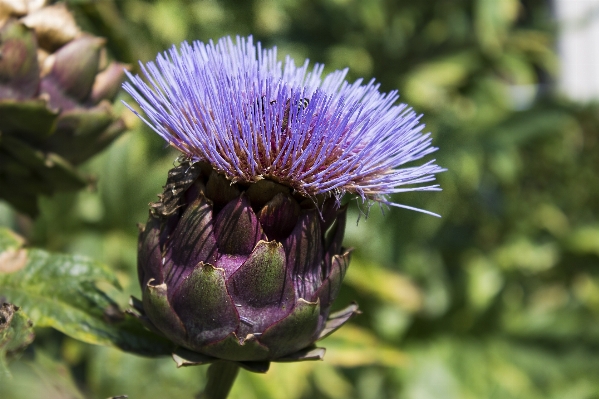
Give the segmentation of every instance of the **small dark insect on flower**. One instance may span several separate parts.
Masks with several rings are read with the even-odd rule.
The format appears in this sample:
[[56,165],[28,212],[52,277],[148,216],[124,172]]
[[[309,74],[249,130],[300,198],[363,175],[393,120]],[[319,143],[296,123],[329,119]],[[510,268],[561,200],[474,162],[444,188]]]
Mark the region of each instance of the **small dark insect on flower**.
[[[283,132],[287,129],[288,125],[289,116],[289,112],[291,105],[288,98],[285,104],[285,109],[282,121],[281,128],[281,132]],[[298,103],[297,108],[299,112],[307,108],[309,104],[309,98],[302,98]],[[262,96],[259,101],[260,108],[264,113],[264,105],[266,102],[266,96]],[[272,106],[276,104],[278,100],[272,100],[267,103]]]
[[[291,108],[290,100],[289,98],[286,102],[285,106],[285,110],[282,123],[281,131],[284,132],[287,130],[288,126],[289,117],[289,113]],[[298,113],[304,110],[308,107],[309,101],[309,99],[305,98],[303,98],[297,102],[297,107],[296,105],[297,111]]]
[[356,195],[363,201],[415,209],[389,200],[389,195],[402,192],[441,190],[437,184],[429,184],[442,169],[431,160],[418,166],[401,167],[435,151],[429,134],[421,134],[420,117],[404,104],[397,104],[397,92],[380,93],[376,82],[345,82],[346,69],[322,76],[323,66],[296,65],[289,56],[282,62],[277,59],[276,48],[264,49],[249,38],[237,38],[236,42],[227,37],[217,42],[185,44],[157,56],[156,61],[140,65],[146,80],[130,74],[124,87],[146,114],[139,117],[185,156],[183,162],[171,170],[159,201],[152,204],[149,220],[140,234],[138,268],[144,299],[135,306],[146,325],[179,345],[209,358],[243,362],[312,359],[323,354],[311,350],[315,341],[333,332],[358,311],[355,304],[335,314],[330,311],[349,263],[349,251],[342,247],[346,209],[340,202],[345,193]]

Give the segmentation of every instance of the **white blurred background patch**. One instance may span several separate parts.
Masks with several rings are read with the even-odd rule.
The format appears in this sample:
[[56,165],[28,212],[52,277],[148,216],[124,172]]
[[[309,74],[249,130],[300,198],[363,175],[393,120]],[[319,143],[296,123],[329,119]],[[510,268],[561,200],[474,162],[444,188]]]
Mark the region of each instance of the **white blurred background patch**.
[[586,101],[599,100],[599,0],[554,0],[554,6],[560,29],[558,48],[561,66],[559,81],[559,90],[574,100]]

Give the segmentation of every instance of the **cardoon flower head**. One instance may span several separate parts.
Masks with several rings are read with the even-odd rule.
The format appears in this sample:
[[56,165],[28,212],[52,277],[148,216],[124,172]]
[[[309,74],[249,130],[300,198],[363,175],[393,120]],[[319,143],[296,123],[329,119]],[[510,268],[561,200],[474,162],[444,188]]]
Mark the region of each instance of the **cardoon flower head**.
[[329,314],[349,262],[349,252],[342,247],[346,208],[340,204],[345,193],[357,196],[363,200],[410,208],[390,201],[389,194],[415,190],[439,190],[438,185],[427,185],[441,169],[432,160],[419,166],[399,167],[435,151],[429,135],[421,133],[420,117],[404,104],[397,104],[397,92],[381,93],[375,81],[347,83],[345,70],[323,75],[323,65],[296,65],[289,56],[284,63],[277,59],[276,48],[264,49],[249,38],[237,38],[236,42],[227,37],[217,42],[185,44],[159,55],[155,61],[141,66],[145,79],[130,74],[124,88],[138,102],[146,117],[139,116],[155,131],[183,154],[180,165],[171,170],[159,202],[151,204],[150,218],[140,235],[138,269],[144,300],[135,305],[148,327],[210,360],[215,358],[243,362],[321,357],[322,353],[311,351],[313,343],[338,328],[358,310],[355,304],[336,314]]

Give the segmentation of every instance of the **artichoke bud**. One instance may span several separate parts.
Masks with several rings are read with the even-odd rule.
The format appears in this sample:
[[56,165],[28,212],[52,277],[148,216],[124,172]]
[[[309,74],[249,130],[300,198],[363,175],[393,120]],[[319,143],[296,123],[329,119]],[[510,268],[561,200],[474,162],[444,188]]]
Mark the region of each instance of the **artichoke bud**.
[[[33,215],[37,210],[37,195],[51,194],[56,191],[80,189],[88,184],[88,179],[76,170],[75,166],[85,161],[103,149],[125,130],[125,122],[114,114],[110,102],[114,99],[124,77],[125,64],[105,61],[105,40],[82,32],[66,6],[61,3],[48,5],[42,0],[0,0],[0,199],[6,200],[21,211]],[[19,170],[19,176],[15,175],[14,170]]]
[[339,327],[358,311],[355,304],[330,319],[330,310],[348,266],[350,253],[341,246],[345,227],[346,207],[339,207],[335,198],[322,198],[308,201],[285,186],[270,180],[234,184],[202,162],[193,163],[186,161],[171,170],[163,193],[158,202],[152,204],[149,220],[139,235],[138,269],[143,299],[139,308],[141,318],[149,328],[162,334],[180,346],[208,357],[241,362],[313,359],[313,343]]
[[146,79],[128,73],[129,81],[122,85],[145,113],[145,118],[131,106],[127,106],[167,142],[181,152],[182,163],[171,170],[159,201],[151,204],[150,217],[139,238],[138,268],[143,300],[131,303],[147,327],[168,337],[180,347],[173,356],[179,365],[201,364],[220,359],[236,362],[255,371],[266,371],[269,361],[313,360],[321,358],[325,349],[313,347],[315,341],[333,332],[358,311],[355,304],[330,315],[331,305],[338,293],[349,262],[349,253],[342,246],[347,208],[339,206],[345,194],[360,198],[363,204],[377,203],[428,212],[389,200],[390,195],[406,191],[439,191],[439,184],[430,184],[443,169],[431,161],[415,167],[401,167],[434,152],[429,134],[423,134],[419,116],[405,104],[396,104],[398,93],[380,93],[378,83],[346,82],[347,69],[322,76],[323,66],[296,65],[289,55],[281,64],[275,48],[265,49],[251,37],[224,38],[217,42],[185,44],[157,56],[156,61],[141,66]]

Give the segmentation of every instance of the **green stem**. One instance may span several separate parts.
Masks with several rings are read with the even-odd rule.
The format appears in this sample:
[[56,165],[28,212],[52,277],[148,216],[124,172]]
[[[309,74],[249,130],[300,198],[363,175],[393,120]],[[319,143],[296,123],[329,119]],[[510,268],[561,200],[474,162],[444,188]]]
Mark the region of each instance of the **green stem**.
[[207,383],[203,393],[202,392],[196,399],[226,399],[235,380],[239,370],[239,366],[235,363],[226,361],[217,361],[209,366],[207,374]]

